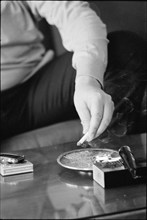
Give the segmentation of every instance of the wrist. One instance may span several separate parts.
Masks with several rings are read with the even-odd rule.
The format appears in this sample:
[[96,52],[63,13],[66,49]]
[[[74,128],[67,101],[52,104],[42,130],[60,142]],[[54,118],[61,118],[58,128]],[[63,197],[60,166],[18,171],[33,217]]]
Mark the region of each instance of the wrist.
[[85,84],[89,84],[98,86],[100,89],[103,89],[103,87],[100,81],[95,78],[91,76],[83,75],[79,75],[81,76],[76,76],[75,83],[76,87],[81,85],[82,83],[82,85]]

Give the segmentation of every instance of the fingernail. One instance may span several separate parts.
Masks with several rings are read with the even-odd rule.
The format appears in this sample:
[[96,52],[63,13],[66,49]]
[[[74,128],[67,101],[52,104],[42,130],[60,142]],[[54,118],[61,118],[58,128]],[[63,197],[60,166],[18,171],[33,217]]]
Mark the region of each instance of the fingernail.
[[88,130],[87,128],[83,128],[83,134],[85,134],[89,131]]

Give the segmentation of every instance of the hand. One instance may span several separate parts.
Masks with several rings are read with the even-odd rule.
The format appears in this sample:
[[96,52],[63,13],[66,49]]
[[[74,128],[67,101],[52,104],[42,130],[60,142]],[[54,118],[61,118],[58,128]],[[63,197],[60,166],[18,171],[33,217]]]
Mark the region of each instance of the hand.
[[83,132],[84,136],[82,138],[77,144],[77,145],[81,145],[84,141],[88,142],[97,137],[106,129],[110,122],[111,121],[114,109],[114,104],[111,98],[111,96],[106,93],[102,90],[100,85],[98,81],[92,77],[88,76],[80,76],[76,78],[76,83],[74,97],[74,101],[75,107],[79,115],[83,128]]

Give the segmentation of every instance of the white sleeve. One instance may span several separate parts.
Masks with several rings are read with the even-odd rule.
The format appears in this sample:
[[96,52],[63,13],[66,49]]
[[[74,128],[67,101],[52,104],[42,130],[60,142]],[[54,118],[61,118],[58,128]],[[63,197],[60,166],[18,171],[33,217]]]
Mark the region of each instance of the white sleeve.
[[95,78],[100,81],[103,86],[103,77],[107,64],[107,42],[108,44],[106,26],[101,20],[97,14],[90,8],[88,3],[83,1],[26,1],[32,10],[33,13],[39,15],[47,20],[49,24],[54,25],[58,28],[60,34],[62,39],[63,45],[68,51],[73,51],[73,55],[72,64],[76,70],[78,75],[88,75]]

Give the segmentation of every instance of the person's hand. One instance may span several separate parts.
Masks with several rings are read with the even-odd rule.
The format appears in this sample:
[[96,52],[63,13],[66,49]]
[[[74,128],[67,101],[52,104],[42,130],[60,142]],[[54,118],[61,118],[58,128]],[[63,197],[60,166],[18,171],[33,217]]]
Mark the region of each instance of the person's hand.
[[112,118],[113,113],[114,109],[114,104],[111,98],[111,96],[106,93],[102,90],[100,85],[98,81],[95,79],[89,76],[78,76],[75,87],[74,100],[75,107],[77,111],[81,121],[81,123],[83,127],[83,132],[84,136],[81,139],[76,145],[80,145],[86,141],[88,142],[102,134],[109,124]]

